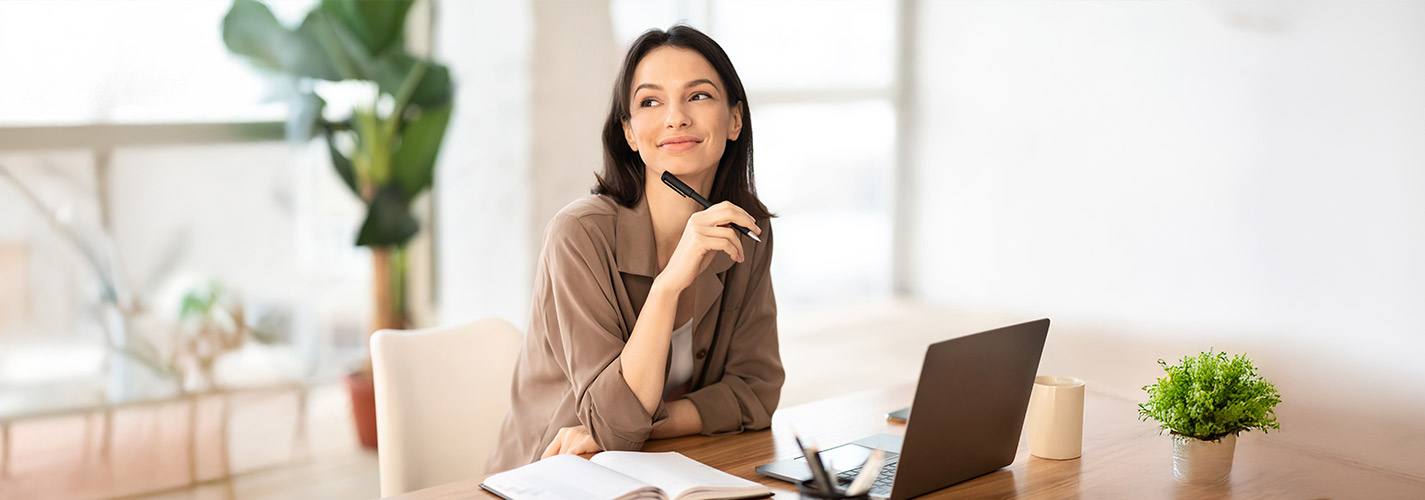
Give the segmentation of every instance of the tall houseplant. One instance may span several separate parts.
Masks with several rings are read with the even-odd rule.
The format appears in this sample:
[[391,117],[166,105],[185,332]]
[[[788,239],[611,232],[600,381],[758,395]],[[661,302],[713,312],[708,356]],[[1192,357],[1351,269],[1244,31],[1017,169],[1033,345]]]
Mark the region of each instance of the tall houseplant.
[[1251,360],[1244,355],[1229,357],[1226,353],[1209,351],[1192,356],[1185,356],[1178,365],[1169,365],[1162,360],[1157,361],[1167,373],[1154,384],[1143,387],[1148,395],[1148,401],[1139,405],[1140,418],[1156,420],[1164,430],[1171,431],[1174,453],[1174,473],[1177,480],[1193,483],[1218,483],[1226,480],[1230,473],[1237,434],[1254,429],[1280,429],[1273,409],[1281,402],[1280,395],[1272,383],[1260,376]]
[[[288,83],[290,110],[285,130],[290,140],[304,143],[319,135],[325,139],[336,173],[368,209],[354,244],[371,248],[373,267],[373,313],[371,330],[407,327],[405,303],[406,261],[404,246],[420,230],[410,203],[432,185],[434,165],[452,109],[452,88],[448,68],[407,51],[404,41],[405,20],[414,0],[321,0],[294,29],[282,26],[267,6],[255,0],[235,0],[222,23],[223,40],[230,51]],[[325,118],[326,102],[314,91],[319,82],[365,82],[359,87],[370,96],[339,120]],[[364,444],[374,447],[374,425],[362,430],[364,415],[374,422],[374,402],[356,391],[369,391],[369,361],[355,377],[366,386],[353,388],[353,403]]]

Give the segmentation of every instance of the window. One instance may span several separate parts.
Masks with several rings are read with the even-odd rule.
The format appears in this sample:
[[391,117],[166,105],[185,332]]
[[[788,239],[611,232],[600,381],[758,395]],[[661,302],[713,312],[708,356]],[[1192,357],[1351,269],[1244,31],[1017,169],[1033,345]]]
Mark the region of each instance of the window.
[[[220,36],[222,19],[231,1],[199,1],[187,2],[128,0],[120,2],[100,0],[43,1],[9,0],[0,2],[0,67],[6,68],[6,76],[0,79],[0,125],[245,121],[282,120],[286,108],[279,102],[268,102],[268,85],[243,61],[229,54]],[[294,27],[313,1],[271,2],[271,7],[281,22]]]
[[[0,214],[0,367],[0,407],[34,408],[16,396],[48,383],[89,385],[110,399],[140,397],[173,385],[152,375],[109,348],[113,339],[112,318],[104,309],[102,267],[141,300],[149,322],[134,326],[160,350],[173,350],[170,334],[183,293],[213,281],[239,294],[250,317],[280,317],[300,377],[331,377],[364,355],[370,291],[366,253],[351,244],[365,209],[333,175],[322,143],[296,148],[275,139],[262,142],[117,147],[110,150],[0,151]],[[147,123],[281,121],[287,112],[282,102],[268,102],[269,84],[244,61],[228,53],[221,38],[221,21],[231,1],[22,1],[0,1],[0,66],[8,70],[0,80],[0,127],[77,126],[48,131],[84,146],[77,125],[112,124],[112,130],[131,133]],[[294,26],[315,0],[268,2],[280,21]]]

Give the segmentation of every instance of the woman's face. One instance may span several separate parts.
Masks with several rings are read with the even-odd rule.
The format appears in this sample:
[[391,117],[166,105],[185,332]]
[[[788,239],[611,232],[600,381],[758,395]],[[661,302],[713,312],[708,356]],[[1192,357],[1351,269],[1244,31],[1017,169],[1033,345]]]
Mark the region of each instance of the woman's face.
[[725,150],[726,141],[738,139],[742,124],[741,106],[728,101],[725,86],[710,63],[698,52],[688,49],[665,46],[650,51],[636,66],[632,83],[629,118],[624,124],[625,137],[630,148],[638,152],[647,167],[648,178],[656,178],[665,170],[688,181],[713,174]]

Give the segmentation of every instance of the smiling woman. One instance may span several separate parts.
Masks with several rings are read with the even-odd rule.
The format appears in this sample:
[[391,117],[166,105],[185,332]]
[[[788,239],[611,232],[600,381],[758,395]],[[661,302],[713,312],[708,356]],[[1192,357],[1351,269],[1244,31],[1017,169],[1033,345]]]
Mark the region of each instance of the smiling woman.
[[[688,26],[675,26],[668,30],[649,30],[631,46],[615,83],[603,135],[605,162],[593,194],[565,206],[548,225],[537,271],[530,325],[513,384],[513,400],[487,471],[504,471],[552,455],[640,449],[646,440],[700,433],[714,435],[767,428],[778,403],[784,376],[778,349],[775,302],[769,272],[772,253],[771,214],[758,199],[753,183],[751,122],[741,81],[724,51],[712,39]],[[657,178],[669,171],[715,203],[707,209],[664,186]],[[761,243],[732,230],[731,223],[749,228]]]
[[[742,82],[726,53],[710,38],[688,26],[676,26],[666,32],[656,30],[646,33],[632,44],[614,87],[610,109],[603,131],[605,160],[595,193],[612,197],[622,205],[631,206],[642,196],[646,180],[655,178],[646,171],[649,164],[669,170],[701,192],[713,192],[709,199],[715,202],[725,200],[744,208],[757,219],[771,216],[757,196],[754,184],[751,114]],[[701,144],[706,137],[668,135],[663,130],[669,120],[696,122],[695,130],[708,134],[718,133],[717,139],[689,158],[675,161],[666,153],[678,152],[682,146],[663,148],[691,141]],[[711,186],[690,181],[689,172],[713,164],[718,166]],[[639,138],[652,142],[640,149]]]

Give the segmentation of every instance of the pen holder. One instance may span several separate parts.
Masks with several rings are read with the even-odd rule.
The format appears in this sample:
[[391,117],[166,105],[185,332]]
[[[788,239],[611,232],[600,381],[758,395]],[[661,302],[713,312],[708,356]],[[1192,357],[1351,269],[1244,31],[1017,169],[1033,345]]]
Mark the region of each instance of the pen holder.
[[845,500],[869,500],[869,494],[864,494],[856,496],[846,495],[844,488],[839,487],[834,487],[834,493],[830,495],[823,494],[818,491],[814,478],[798,483],[798,492],[803,499]]

